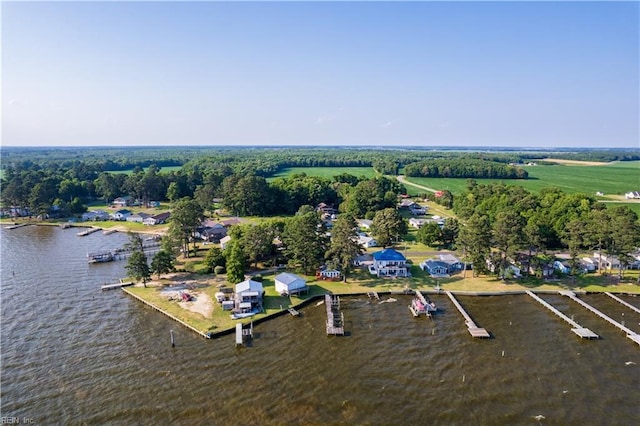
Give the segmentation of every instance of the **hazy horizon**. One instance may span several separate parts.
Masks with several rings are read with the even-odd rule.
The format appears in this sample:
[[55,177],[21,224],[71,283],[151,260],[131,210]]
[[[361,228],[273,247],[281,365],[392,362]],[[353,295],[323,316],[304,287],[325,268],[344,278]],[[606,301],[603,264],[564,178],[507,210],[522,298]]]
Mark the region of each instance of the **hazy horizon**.
[[229,146],[338,146],[551,149],[638,149],[640,137],[640,5],[634,2],[95,2],[2,2],[2,145],[6,147]]

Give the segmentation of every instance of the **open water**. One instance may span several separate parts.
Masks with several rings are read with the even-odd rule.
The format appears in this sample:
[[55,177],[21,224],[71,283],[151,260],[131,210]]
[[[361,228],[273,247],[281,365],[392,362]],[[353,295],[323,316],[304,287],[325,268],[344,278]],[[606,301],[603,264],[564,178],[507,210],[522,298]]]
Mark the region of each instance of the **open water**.
[[[235,349],[233,335],[207,341],[119,291],[100,292],[99,285],[124,277],[124,261],[88,266],[86,252],[119,247],[128,239],[123,234],[76,236],[78,230],[33,226],[1,232],[1,416],[44,425],[108,425],[205,424],[218,425],[347,424],[404,425],[408,424],[455,425],[640,425],[640,348],[621,332],[566,297],[544,294],[543,298],[603,338],[596,340],[579,340],[568,325],[527,296],[457,297],[478,324],[491,332],[492,339],[471,339],[458,312],[445,296],[432,296],[440,310],[434,319],[412,319],[407,308],[410,298],[393,296],[399,301],[377,304],[364,297],[342,298],[347,337],[327,337],[324,330],[325,308],[314,303],[302,309],[302,317],[282,316],[257,325],[252,346]],[[640,333],[640,315],[603,295],[580,297]],[[628,302],[640,307],[640,297],[624,296]],[[176,348],[170,346],[170,329],[175,331]]]

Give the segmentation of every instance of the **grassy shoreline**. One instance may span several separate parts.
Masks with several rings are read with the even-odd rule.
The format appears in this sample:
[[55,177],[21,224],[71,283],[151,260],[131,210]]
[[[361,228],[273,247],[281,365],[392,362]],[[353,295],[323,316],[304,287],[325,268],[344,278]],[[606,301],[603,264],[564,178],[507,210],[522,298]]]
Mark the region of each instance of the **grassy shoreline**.
[[[357,278],[346,283],[316,280],[312,277],[306,277],[310,290],[308,295],[285,297],[279,295],[275,290],[273,274],[263,275],[263,284],[265,292],[264,312],[243,320],[231,320],[229,311],[224,311],[215,300],[215,294],[222,284],[233,287],[220,277],[206,276],[198,274],[181,273],[176,275],[182,280],[163,279],[146,288],[139,285],[126,289],[156,309],[179,319],[200,332],[214,338],[233,332],[236,323],[261,322],[285,314],[290,307],[299,308],[327,293],[344,296],[365,295],[369,292],[375,291],[381,294],[409,294],[417,290],[427,293],[435,294],[442,291],[450,291],[456,294],[481,296],[521,294],[528,290],[536,292],[557,292],[563,290],[570,290],[581,293],[588,292],[609,292],[621,294],[640,294],[640,285],[630,282],[605,285],[592,279],[575,286],[570,286],[567,281],[535,282],[502,281],[497,279],[484,277],[476,278],[453,278],[436,280],[424,277],[417,277],[406,279],[370,279],[365,280]],[[177,302],[168,300],[160,294],[161,290],[184,282],[191,282],[191,293],[203,293],[213,301],[213,313],[208,317],[181,307]]]

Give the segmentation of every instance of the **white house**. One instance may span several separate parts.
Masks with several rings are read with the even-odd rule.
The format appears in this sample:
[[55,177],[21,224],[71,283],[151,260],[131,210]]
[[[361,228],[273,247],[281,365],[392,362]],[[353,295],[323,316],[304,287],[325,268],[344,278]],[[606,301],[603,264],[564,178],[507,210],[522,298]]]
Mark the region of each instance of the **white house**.
[[227,248],[229,244],[232,239],[231,236],[228,235],[220,239],[221,250],[222,248],[223,250]]
[[121,197],[115,198],[112,204],[116,207],[126,207],[131,205],[131,197],[129,196],[125,196]]
[[373,263],[369,268],[370,273],[379,276],[406,277],[411,275],[407,267],[405,256],[399,252],[391,248],[387,248],[379,252],[373,253]]
[[122,209],[117,211],[110,215],[114,220],[122,221],[127,220],[125,219],[133,213],[129,210],[125,209]]
[[433,277],[449,277],[449,268],[447,264],[441,261],[432,259],[428,259],[421,263],[420,264],[421,269],[427,272]]
[[427,220],[422,218],[410,218],[408,222],[409,222],[409,225],[413,227],[418,229],[425,225],[427,222]]
[[625,194],[625,198],[628,199],[640,199],[640,192],[638,191],[631,191],[626,193]]
[[554,269],[564,274],[568,274],[571,272],[571,268],[567,261],[554,260],[553,265]]
[[341,277],[341,273],[339,270],[335,269],[328,268],[324,267],[326,268],[321,269],[316,275],[317,278],[328,279],[338,279]]
[[278,293],[282,295],[290,295],[308,291],[308,287],[304,279],[294,274],[285,272],[275,276],[275,288]]
[[368,236],[365,234],[359,234],[358,237],[358,244],[362,247],[366,249],[366,248],[375,247],[378,245],[376,240],[372,237]]
[[257,309],[258,311],[262,311],[262,306],[264,291],[262,283],[255,281],[249,279],[235,285],[235,295],[236,303],[242,310],[246,310],[250,306],[251,310]]
[[102,210],[94,210],[82,214],[82,221],[89,221],[108,220],[110,215],[106,212]]
[[144,225],[156,225],[165,223],[170,216],[171,212],[162,212],[164,213],[157,214],[144,219],[143,222]]
[[126,220],[128,222],[132,222],[143,223],[144,220],[150,217],[151,217],[151,215],[143,212],[138,212],[140,213],[133,214],[127,217]]

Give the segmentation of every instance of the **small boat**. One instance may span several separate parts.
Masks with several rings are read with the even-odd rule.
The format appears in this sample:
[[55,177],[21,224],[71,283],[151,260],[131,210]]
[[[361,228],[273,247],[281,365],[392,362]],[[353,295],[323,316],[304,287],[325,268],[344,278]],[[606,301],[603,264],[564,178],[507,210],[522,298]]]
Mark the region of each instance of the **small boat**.
[[230,315],[231,319],[235,319],[234,320],[246,318],[254,316],[256,314],[253,312],[249,312],[245,313],[234,313]]
[[92,253],[88,254],[88,262],[89,264],[100,263],[109,262],[115,260],[114,256],[112,252],[102,252],[98,253]]
[[417,297],[413,298],[411,305],[409,305],[409,308],[412,313],[414,317],[419,317],[417,316],[424,315],[430,317],[432,312],[435,312],[437,309],[435,303],[431,302],[423,297]]

